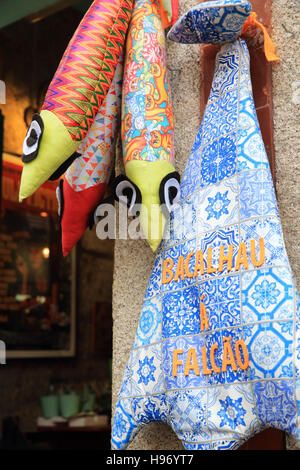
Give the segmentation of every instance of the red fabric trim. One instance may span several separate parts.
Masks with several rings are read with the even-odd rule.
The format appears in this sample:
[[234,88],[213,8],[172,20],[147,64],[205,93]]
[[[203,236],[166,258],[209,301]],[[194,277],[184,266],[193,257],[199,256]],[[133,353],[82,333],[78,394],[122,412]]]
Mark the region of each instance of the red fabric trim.
[[66,256],[73,248],[83,235],[87,227],[90,214],[102,200],[107,187],[106,183],[99,184],[79,192],[74,191],[65,178],[63,186],[63,200],[64,198],[63,211],[61,224],[62,234],[62,246],[63,256]]
[[171,25],[173,26],[176,22],[178,18],[179,14],[179,0],[172,0],[172,14]]

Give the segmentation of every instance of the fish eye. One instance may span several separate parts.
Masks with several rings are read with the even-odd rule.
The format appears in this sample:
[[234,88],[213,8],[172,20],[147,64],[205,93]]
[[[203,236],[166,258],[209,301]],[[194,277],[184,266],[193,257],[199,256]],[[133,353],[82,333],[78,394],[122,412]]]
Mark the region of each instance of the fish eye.
[[23,153],[22,160],[25,164],[35,159],[37,156],[40,144],[44,129],[44,124],[42,119],[39,114],[35,114],[29,127],[23,143]]
[[56,190],[56,195],[58,203],[58,212],[59,222],[60,224],[63,216],[64,205],[63,186],[64,181],[61,179]]
[[141,204],[142,200],[141,194],[139,188],[128,178],[124,175],[119,175],[121,176],[117,177],[114,183],[114,197],[117,202],[127,205],[128,209],[129,209],[129,213],[132,213],[135,206]]
[[177,204],[180,198],[180,176],[178,172],[172,172],[165,177],[161,182],[159,191],[161,206],[162,204],[162,210],[165,216],[169,215],[174,205]]

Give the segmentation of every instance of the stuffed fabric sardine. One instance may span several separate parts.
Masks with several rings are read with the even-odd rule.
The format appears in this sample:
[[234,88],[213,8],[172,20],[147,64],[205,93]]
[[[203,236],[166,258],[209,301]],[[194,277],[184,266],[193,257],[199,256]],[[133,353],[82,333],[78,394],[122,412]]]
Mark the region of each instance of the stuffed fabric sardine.
[[247,0],[224,0],[223,2],[207,1],[197,5],[190,10],[180,18],[169,32],[168,37],[171,41],[187,44],[194,44],[198,43],[209,44],[221,44],[236,40],[242,34],[244,25],[246,21],[249,17],[252,9],[251,3]]
[[63,180],[60,181],[57,191],[60,210],[63,255],[66,256],[79,240],[88,226],[89,218],[95,208],[101,201],[106,191],[114,163],[114,155],[121,108],[123,60],[121,55],[110,89],[87,135],[77,150],[78,156],[68,169]]
[[229,30],[245,20],[251,9],[250,2],[243,0],[224,0],[200,4],[186,15],[195,19],[189,22],[183,17],[170,33],[182,38],[193,34],[196,23],[200,38],[205,28],[199,17],[212,18],[217,28],[212,33],[222,39],[220,24],[224,29],[224,42],[217,56],[214,77],[205,113],[181,182],[181,198],[176,209],[172,210],[168,227],[169,236],[160,247],[149,282],[135,339],[124,375],[115,410],[112,434],[112,447],[124,450],[143,426],[150,422],[161,421],[170,425],[187,450],[211,450],[234,449],[263,429],[271,427],[285,431],[300,440],[300,304],[284,242],[271,173],[256,114],[252,91],[248,49],[244,40],[236,37],[236,29],[231,41],[227,42]]
[[53,175],[63,174],[75,158],[74,153],[87,134],[110,87],[120,55],[123,49],[126,34],[132,11],[132,0],[95,0],[81,22],[72,39],[62,59],[48,90],[41,113],[34,116],[23,145],[23,158],[24,166],[22,174],[19,197],[20,201],[30,196],[36,189]]
[[[115,189],[116,199],[120,200],[126,193],[128,206],[131,210],[140,203],[140,222],[150,246],[155,251],[161,241],[165,224],[165,217],[178,196],[179,186],[179,176],[174,167],[174,126],[169,83],[167,73],[164,31],[159,6],[157,0],[136,0],[127,39],[124,72],[122,107],[122,135],[124,164],[126,176],[121,175],[116,182]],[[161,209],[161,204],[165,210],[165,214]]]

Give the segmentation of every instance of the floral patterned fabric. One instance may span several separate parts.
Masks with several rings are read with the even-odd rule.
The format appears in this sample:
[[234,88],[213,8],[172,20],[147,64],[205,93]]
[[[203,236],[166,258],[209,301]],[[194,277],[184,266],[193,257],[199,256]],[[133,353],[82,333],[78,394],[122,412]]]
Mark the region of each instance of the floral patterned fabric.
[[[171,182],[175,172],[174,163],[174,122],[169,81],[166,63],[165,36],[161,12],[160,2],[156,0],[135,0],[131,21],[126,41],[126,50],[124,64],[121,127],[125,179],[134,185],[139,195],[140,208],[139,213],[139,222],[146,239],[152,250],[156,251],[162,239],[165,225],[165,216],[162,210],[162,204],[169,208],[169,192],[165,190],[167,184]],[[179,183],[175,189],[179,190]]]
[[170,425],[187,450],[234,449],[264,428],[274,427],[299,438],[300,361],[299,306],[295,285],[285,247],[268,160],[264,147],[254,106],[250,76],[248,49],[243,39],[223,45],[217,56],[215,74],[207,107],[181,182],[181,201],[171,213],[166,236],[160,247],[150,278],[135,339],[116,404],[112,435],[113,449],[124,449],[144,425],[152,421],[161,421]]
[[174,131],[174,124],[170,93],[170,87],[166,65],[165,36],[157,1],[151,0],[136,0],[134,7],[126,44],[126,54],[124,76],[122,107],[122,134],[124,161],[125,167],[127,162],[134,160],[153,161],[163,160],[173,163],[174,159],[173,137]]

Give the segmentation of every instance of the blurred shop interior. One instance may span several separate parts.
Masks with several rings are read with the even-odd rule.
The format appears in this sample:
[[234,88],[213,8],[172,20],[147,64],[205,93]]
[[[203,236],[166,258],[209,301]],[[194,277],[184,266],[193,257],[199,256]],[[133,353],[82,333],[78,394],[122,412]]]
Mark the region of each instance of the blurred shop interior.
[[18,192],[22,166],[21,157],[23,140],[34,113],[39,112],[47,89],[67,45],[91,2],[75,0],[2,0],[0,6],[0,112],[1,193],[0,242],[0,341],[7,351],[0,350],[0,448],[17,449],[109,449],[110,443],[112,328],[112,312],[113,240],[98,240],[94,230],[87,230],[83,238],[67,257],[62,257],[56,197],[57,182],[47,182],[31,197],[19,205]]

